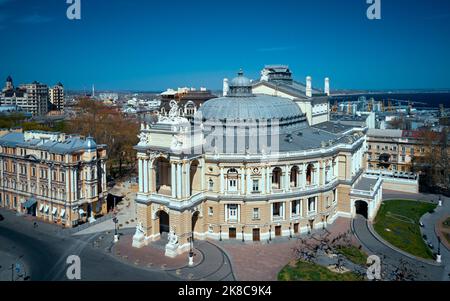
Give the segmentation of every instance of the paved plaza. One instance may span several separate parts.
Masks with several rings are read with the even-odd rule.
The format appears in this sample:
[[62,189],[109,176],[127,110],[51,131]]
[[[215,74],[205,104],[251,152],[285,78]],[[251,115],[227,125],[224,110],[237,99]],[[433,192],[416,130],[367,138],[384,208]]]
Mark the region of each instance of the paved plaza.
[[[74,233],[69,230],[25,216],[19,216],[12,211],[0,210],[6,219],[0,223],[0,243],[1,247],[0,280],[10,281],[11,277],[11,264],[21,262],[22,274],[30,276],[32,280],[65,280],[65,258],[72,254],[79,255],[83,263],[83,280],[179,280],[200,281],[207,280],[230,281],[236,280],[249,281],[275,281],[279,271],[296,258],[294,250],[298,243],[297,238],[278,238],[257,243],[237,240],[211,241],[194,241],[194,266],[189,267],[187,252],[173,259],[164,256],[165,241],[156,241],[140,249],[132,248],[132,237],[135,231],[135,225],[131,220],[135,220],[133,192],[125,191],[126,198],[118,207],[118,216],[122,226],[119,230],[120,238],[118,243],[113,243],[114,225],[110,219]],[[376,237],[365,219],[360,217],[353,220],[339,218],[326,229],[332,237],[344,233],[352,233],[356,247],[360,245],[369,255],[376,254],[395,265],[400,260],[406,260],[419,271],[423,280],[448,280],[450,253],[443,245],[441,249],[443,264],[418,259],[403,253]],[[443,198],[443,206],[437,208],[435,213],[425,215],[421,220],[425,226],[422,231],[433,245],[437,247],[436,226],[450,211],[450,200]],[[433,201],[437,203],[438,197],[433,195],[408,194],[384,191],[384,199],[412,199]],[[310,236],[302,235],[311,239],[325,230],[319,229]],[[15,280],[21,280],[20,275],[15,275]]]

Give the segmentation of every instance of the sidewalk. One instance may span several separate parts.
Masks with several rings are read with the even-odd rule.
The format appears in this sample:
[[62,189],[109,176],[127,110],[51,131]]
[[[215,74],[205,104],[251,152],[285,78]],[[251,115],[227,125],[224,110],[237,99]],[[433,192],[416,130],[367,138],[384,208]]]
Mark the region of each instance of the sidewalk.
[[[116,208],[118,212],[117,217],[119,222],[118,225],[119,229],[135,229],[137,224],[136,217],[136,206],[134,201],[135,197],[135,193],[125,188],[121,188],[124,190],[125,197],[121,203],[117,204]],[[88,235],[95,234],[107,231],[114,231],[115,227],[111,214],[111,217],[102,222],[91,226],[74,234],[79,236],[82,235]]]

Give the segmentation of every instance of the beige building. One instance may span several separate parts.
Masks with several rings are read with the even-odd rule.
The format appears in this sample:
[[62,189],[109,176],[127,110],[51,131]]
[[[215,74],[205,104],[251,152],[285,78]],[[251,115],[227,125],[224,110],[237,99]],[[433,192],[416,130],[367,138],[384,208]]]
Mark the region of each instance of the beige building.
[[57,83],[54,87],[49,89],[49,100],[53,110],[62,111],[64,110],[65,103],[64,92],[64,87],[61,83]]
[[95,217],[106,213],[106,147],[102,145],[97,145],[91,137],[83,138],[76,136],[68,136],[62,133],[54,133],[34,131],[25,132],[9,131],[0,131],[0,206],[20,213],[35,216],[45,221],[56,223],[68,227],[73,227],[80,223],[94,221]]
[[309,126],[306,115],[295,102],[288,98],[252,93],[252,83],[240,73],[229,83],[226,96],[209,100],[202,105],[191,121],[179,116],[177,104],[172,101],[170,113],[166,116],[161,115],[156,123],[142,124],[139,143],[136,147],[139,161],[139,190],[136,201],[139,226],[132,246],[140,247],[153,241],[166,238],[164,232],[170,232],[165,255],[173,256],[189,250],[191,238],[200,239],[233,239],[245,241],[271,240],[283,236],[292,236],[330,225],[338,216],[351,217],[360,212],[372,220],[381,202],[382,182],[380,177],[363,175],[363,159],[365,151],[365,129],[347,127],[339,132],[332,125],[330,130]]

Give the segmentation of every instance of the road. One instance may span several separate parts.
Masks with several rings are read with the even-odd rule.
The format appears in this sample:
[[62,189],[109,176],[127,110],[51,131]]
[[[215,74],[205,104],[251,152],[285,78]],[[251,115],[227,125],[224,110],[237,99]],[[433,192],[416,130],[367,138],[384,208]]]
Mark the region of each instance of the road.
[[33,223],[17,216],[12,212],[1,210],[1,214],[6,218],[0,224],[0,250],[12,256],[23,256],[22,260],[29,270],[27,274],[35,281],[66,281],[66,270],[68,266],[65,261],[69,255],[78,255],[81,260],[81,281],[154,281],[175,280],[174,278],[162,271],[151,271],[133,267],[121,262],[105,253],[94,249],[90,242],[95,239],[96,235],[77,238],[64,235],[62,230],[56,229],[54,225],[39,223],[37,228],[33,228]]
[[355,234],[363,246],[369,253],[369,255],[378,255],[390,269],[396,268],[401,260],[408,262],[408,266],[417,272],[416,280],[431,281],[429,280],[435,281],[448,280],[448,277],[445,273],[444,267],[435,265],[427,264],[407,256],[394,250],[378,240],[370,231],[368,227],[367,221],[363,216],[359,216],[353,220],[353,229]]

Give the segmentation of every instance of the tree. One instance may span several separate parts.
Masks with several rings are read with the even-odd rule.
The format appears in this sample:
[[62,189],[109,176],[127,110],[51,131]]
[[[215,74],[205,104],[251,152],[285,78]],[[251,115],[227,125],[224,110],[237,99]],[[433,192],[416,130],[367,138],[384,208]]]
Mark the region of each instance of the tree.
[[136,154],[133,148],[138,142],[139,123],[137,119],[124,116],[120,111],[115,108],[107,106],[101,103],[87,99],[81,99],[76,109],[78,113],[68,124],[69,132],[86,136],[90,135],[95,139],[98,144],[106,144],[108,147],[108,174],[114,178],[123,176],[126,172],[125,167],[129,170],[134,170],[136,159]]
[[425,152],[421,154],[415,154],[412,164],[414,171],[419,172],[426,176],[421,178],[425,179],[425,186],[432,187],[439,186],[445,189],[450,188],[450,164],[449,160],[450,150],[448,143],[449,133],[448,128],[443,128],[442,132],[436,132],[429,129],[424,129],[420,131],[418,138]]

